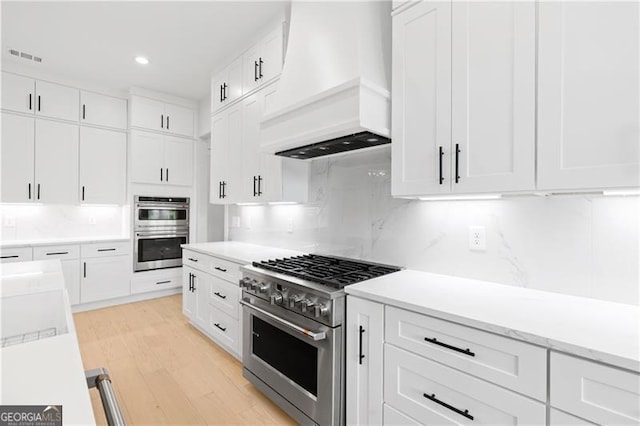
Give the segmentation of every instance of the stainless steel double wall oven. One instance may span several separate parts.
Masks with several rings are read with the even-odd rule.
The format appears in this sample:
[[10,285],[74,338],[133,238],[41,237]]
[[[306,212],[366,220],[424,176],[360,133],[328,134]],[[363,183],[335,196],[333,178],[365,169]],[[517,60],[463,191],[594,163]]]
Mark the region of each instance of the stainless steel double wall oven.
[[169,197],[135,196],[134,203],[134,271],[141,271],[182,266],[182,251],[181,244],[189,243],[189,198]]

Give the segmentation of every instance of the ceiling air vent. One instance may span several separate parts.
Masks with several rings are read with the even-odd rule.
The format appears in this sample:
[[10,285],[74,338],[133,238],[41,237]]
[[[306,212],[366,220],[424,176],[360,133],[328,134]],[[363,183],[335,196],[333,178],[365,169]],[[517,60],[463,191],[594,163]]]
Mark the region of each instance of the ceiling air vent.
[[23,52],[13,49],[9,49],[9,53],[13,56],[29,60],[40,63],[42,62],[42,58],[33,55],[29,53]]

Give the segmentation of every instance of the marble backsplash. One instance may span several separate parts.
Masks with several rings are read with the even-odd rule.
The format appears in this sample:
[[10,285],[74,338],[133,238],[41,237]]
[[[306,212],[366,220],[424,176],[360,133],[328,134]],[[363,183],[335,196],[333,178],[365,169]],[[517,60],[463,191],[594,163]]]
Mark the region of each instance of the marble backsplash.
[[[496,200],[442,201],[426,201],[395,199],[390,196],[390,151],[385,149],[312,161],[309,203],[302,205],[231,206],[229,210],[229,239],[287,248],[353,257],[420,270],[636,305],[640,305],[639,276],[640,197],[606,197],[598,195],[567,195],[547,197],[527,196]],[[469,246],[469,226],[484,226],[486,230],[486,252],[470,251]]]
[[36,240],[122,236],[129,235],[130,211],[129,206],[110,206],[44,205],[8,205],[0,205],[0,214],[2,221],[0,241],[5,242]]

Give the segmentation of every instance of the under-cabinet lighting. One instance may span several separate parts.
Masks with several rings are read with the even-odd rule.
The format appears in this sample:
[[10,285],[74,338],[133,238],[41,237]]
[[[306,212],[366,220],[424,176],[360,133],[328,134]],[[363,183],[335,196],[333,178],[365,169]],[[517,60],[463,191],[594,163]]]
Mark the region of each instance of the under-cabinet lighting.
[[5,275],[1,276],[4,278],[10,278],[27,277],[43,275],[43,271],[37,271],[33,272],[30,272],[20,273]]
[[636,196],[640,195],[640,188],[630,188],[630,189],[608,190],[604,190],[603,193],[604,196]]
[[477,195],[448,195],[438,196],[420,197],[417,199],[424,201],[454,201],[477,200],[493,200],[502,198],[501,194],[479,194]]
[[136,56],[135,58],[135,62],[141,65],[145,65],[149,64],[149,59],[143,56]]
[[299,203],[295,202],[288,202],[283,201],[279,202],[270,202],[267,204],[272,205],[295,205]]

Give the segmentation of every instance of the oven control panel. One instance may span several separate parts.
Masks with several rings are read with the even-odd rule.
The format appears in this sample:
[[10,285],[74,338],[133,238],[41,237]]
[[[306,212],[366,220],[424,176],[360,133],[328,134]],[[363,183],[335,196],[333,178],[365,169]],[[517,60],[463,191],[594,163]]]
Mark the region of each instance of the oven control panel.
[[240,282],[240,285],[243,290],[270,303],[301,314],[308,317],[317,319],[328,318],[331,316],[331,300],[313,294],[307,293],[303,289],[296,286],[277,283],[245,276]]

